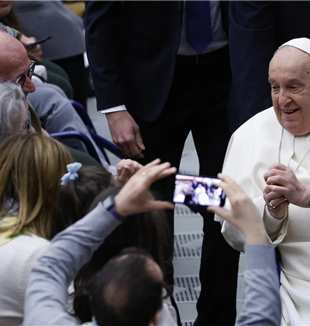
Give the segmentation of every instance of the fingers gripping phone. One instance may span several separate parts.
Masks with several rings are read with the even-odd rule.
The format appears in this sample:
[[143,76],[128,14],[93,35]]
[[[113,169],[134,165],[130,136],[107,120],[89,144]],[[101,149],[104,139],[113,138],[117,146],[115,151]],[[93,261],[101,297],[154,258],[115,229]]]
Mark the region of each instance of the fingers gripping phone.
[[26,49],[29,49],[27,50],[35,48],[37,45],[45,42],[50,39],[51,39],[51,36],[50,36],[48,37],[47,37],[43,39],[37,41],[33,43],[26,44],[24,45]]
[[225,202],[226,196],[222,189],[216,185],[221,182],[219,179],[202,176],[187,175],[181,174],[176,174],[175,183],[175,189],[174,191],[173,202],[176,203],[184,204],[188,206],[224,206]]

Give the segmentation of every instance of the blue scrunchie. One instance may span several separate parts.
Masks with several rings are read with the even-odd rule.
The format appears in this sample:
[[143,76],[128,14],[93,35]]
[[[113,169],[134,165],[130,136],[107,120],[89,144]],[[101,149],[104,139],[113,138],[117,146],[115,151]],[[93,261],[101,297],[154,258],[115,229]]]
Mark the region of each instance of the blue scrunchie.
[[76,162],[67,165],[67,169],[68,173],[65,174],[61,179],[61,185],[65,185],[67,184],[69,180],[74,180],[78,179],[78,175],[77,172],[82,166],[82,164],[78,162]]

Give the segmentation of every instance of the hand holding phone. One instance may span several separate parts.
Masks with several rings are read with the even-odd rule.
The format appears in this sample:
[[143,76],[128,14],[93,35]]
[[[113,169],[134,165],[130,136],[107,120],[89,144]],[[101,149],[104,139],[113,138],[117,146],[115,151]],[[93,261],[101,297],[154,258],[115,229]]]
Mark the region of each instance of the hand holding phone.
[[47,37],[43,39],[37,41],[33,43],[25,44],[24,45],[27,50],[33,49],[34,48],[39,44],[43,43],[52,38],[51,37],[50,35],[49,37]]
[[222,181],[218,180],[220,179],[201,176],[185,175],[181,174],[177,174],[175,180],[175,189],[173,199],[173,203],[179,203],[184,204],[188,206],[224,206],[226,197],[224,192],[221,188],[216,185]]
[[229,210],[221,207],[209,207],[208,211],[218,215],[229,222],[242,232],[245,238],[247,244],[264,244],[268,243],[265,227],[260,213],[250,197],[245,192],[240,185],[239,185],[227,176],[220,173],[217,175],[221,180],[221,185],[225,190],[226,194],[229,199],[231,207]]

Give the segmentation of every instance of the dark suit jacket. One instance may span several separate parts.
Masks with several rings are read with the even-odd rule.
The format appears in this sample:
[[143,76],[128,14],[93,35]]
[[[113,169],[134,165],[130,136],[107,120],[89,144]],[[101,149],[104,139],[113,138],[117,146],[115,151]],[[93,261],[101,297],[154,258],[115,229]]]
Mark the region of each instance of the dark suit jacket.
[[270,86],[268,82],[268,66],[273,54],[280,45],[291,39],[301,37],[310,37],[310,1],[231,1],[229,5],[229,17],[230,21],[229,30],[229,43],[232,73],[233,88],[232,95],[232,105],[231,109],[234,117],[233,124],[234,129],[257,113],[271,106]]
[[85,20],[87,53],[89,58],[91,71],[95,86],[99,110],[105,109],[124,104],[130,113],[139,117],[146,121],[154,121],[161,113],[169,93],[175,67],[175,61],[180,41],[182,17],[182,1],[91,1],[86,3]]

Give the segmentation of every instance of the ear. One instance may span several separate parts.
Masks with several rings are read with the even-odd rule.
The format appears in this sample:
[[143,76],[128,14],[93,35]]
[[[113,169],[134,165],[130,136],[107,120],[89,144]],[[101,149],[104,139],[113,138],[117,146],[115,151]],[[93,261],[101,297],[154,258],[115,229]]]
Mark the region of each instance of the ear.
[[158,320],[158,316],[159,312],[158,310],[152,318],[151,317],[150,324],[148,325],[152,326],[150,325],[157,326]]

